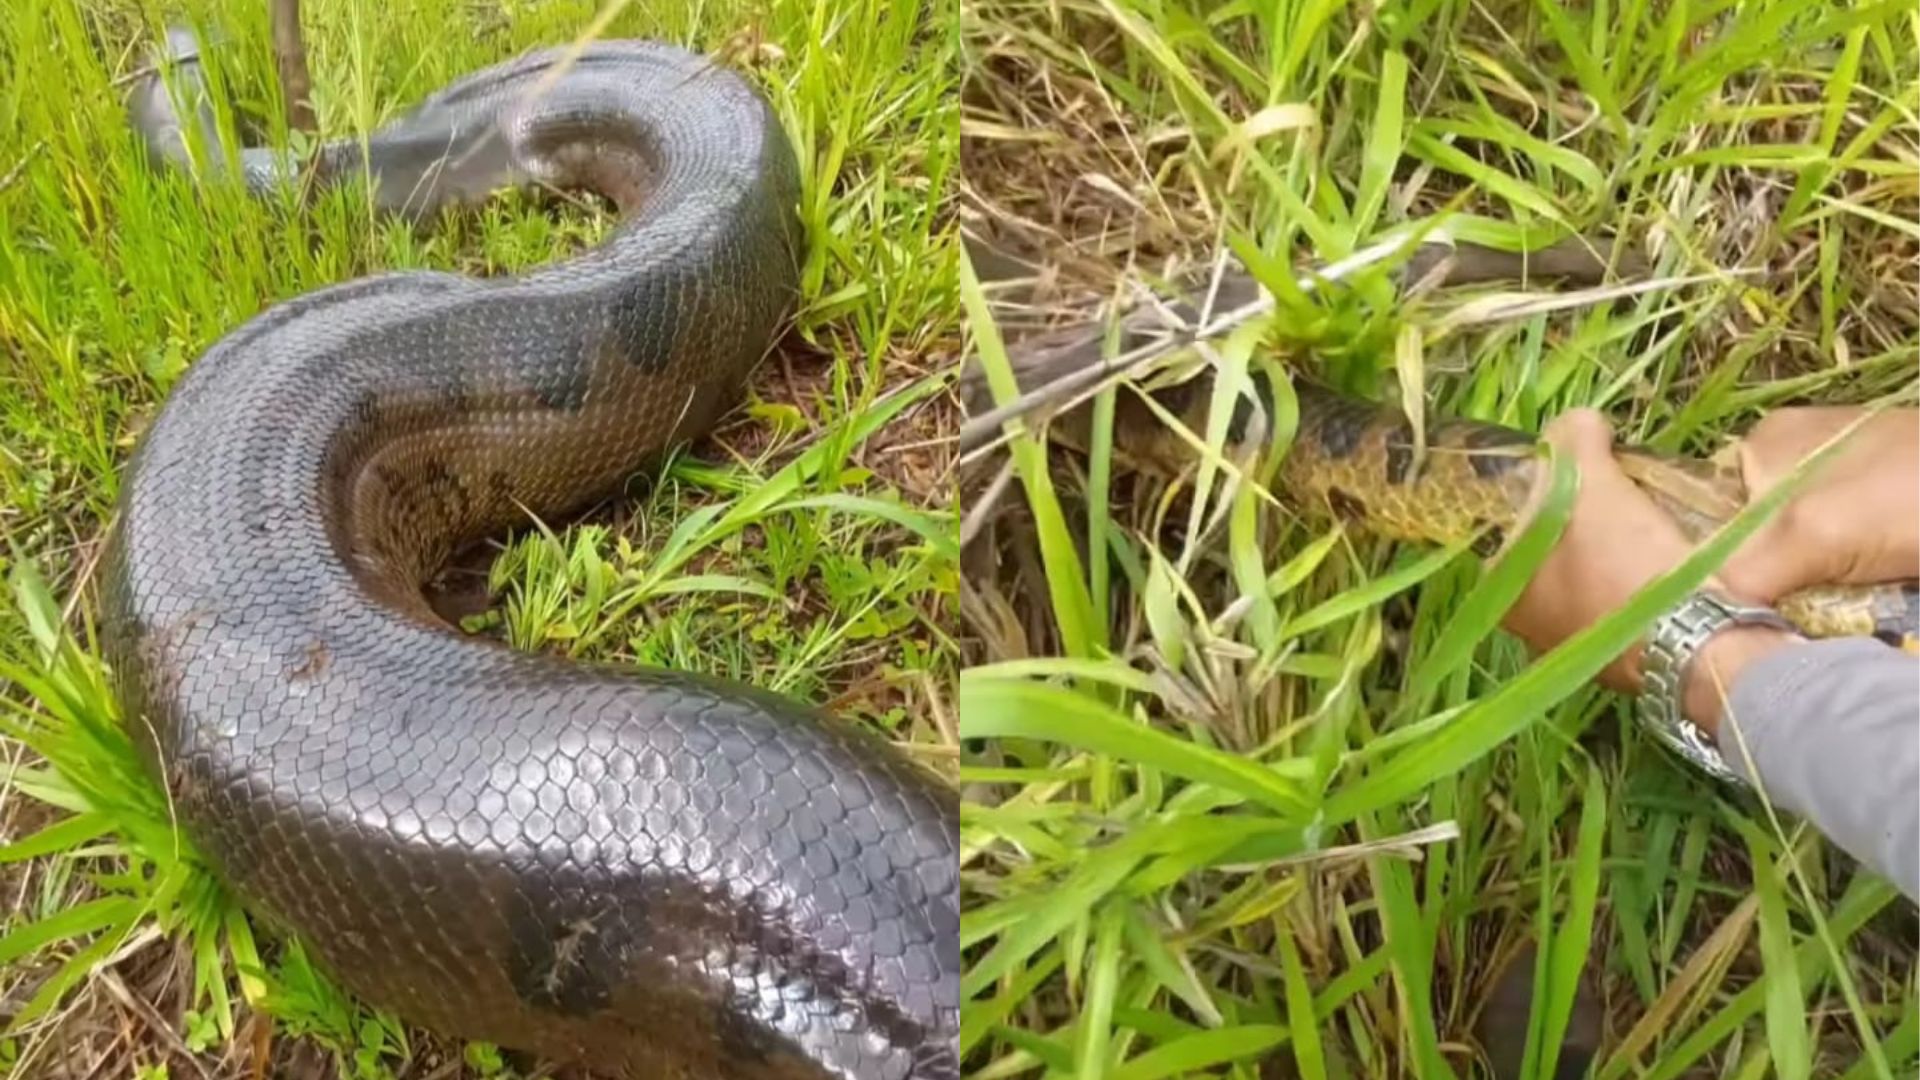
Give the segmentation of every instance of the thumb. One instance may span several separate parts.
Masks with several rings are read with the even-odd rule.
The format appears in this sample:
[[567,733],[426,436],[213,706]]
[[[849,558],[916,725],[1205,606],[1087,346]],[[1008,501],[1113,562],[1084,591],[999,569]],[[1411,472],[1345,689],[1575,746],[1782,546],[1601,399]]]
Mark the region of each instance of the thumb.
[[1583,407],[1571,410],[1558,416],[1543,429],[1543,438],[1559,449],[1572,454],[1583,473],[1597,465],[1609,472],[1620,472],[1613,464],[1614,434],[1604,415],[1595,409]]
[[[1632,487],[1633,483],[1620,468],[1613,455],[1614,433],[1605,416],[1596,409],[1583,407],[1563,413],[1545,426],[1541,437],[1560,453],[1571,457],[1578,471],[1581,493],[1616,489],[1621,485]],[[1522,521],[1529,524],[1550,487],[1551,470],[1540,469]]]
[[1784,595],[1809,586],[1854,581],[1863,578],[1847,554],[1850,550],[1847,537],[1830,535],[1829,520],[1789,503],[1730,555],[1718,574],[1735,593],[1769,604]]
[[[1578,483],[1582,492],[1592,490],[1596,483],[1605,488],[1616,476],[1619,482],[1632,483],[1620,470],[1612,455],[1613,433],[1603,414],[1592,408],[1583,407],[1571,410],[1556,417],[1542,428],[1542,442],[1551,445],[1558,454],[1570,456],[1576,466]],[[1542,467],[1534,470],[1534,477],[1525,502],[1508,530],[1498,550],[1485,561],[1488,566],[1500,564],[1516,541],[1532,524],[1551,489],[1553,469]]]

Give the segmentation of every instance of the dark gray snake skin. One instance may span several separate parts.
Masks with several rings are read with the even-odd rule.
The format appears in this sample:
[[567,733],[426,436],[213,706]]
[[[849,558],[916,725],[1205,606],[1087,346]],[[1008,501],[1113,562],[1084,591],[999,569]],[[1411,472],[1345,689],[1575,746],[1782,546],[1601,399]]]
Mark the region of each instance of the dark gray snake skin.
[[[484,280],[439,273],[388,273],[327,288],[271,307],[214,345],[180,381],[129,466],[106,564],[103,635],[125,712],[166,781],[184,829],[244,901],[301,936],[350,989],[418,1025],[640,1077],[942,1078],[958,1075],[957,799],[948,788],[878,740],[788,699],[689,673],[583,666],[466,637],[433,616],[421,587],[459,545],[538,515],[551,521],[611,491],[670,445],[706,430],[773,342],[796,293],[796,164],[771,109],[743,80],[675,47],[602,41],[576,55],[543,51],[460,80],[387,128],[325,149],[321,178],[369,169],[380,208],[417,213],[514,183],[597,189],[620,203],[627,220],[598,248],[525,276]],[[134,123],[159,159],[182,161],[185,126],[157,76],[132,89]],[[242,160],[248,186],[265,191],[293,178],[285,159],[250,149]],[[202,94],[190,38],[174,36],[176,92]],[[203,102],[189,123],[211,130]]]

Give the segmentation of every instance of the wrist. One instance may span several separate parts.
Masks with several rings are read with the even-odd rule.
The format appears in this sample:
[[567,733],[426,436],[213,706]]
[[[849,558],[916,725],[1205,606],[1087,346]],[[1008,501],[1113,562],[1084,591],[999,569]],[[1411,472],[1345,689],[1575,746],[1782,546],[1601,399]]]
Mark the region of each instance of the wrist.
[[1799,640],[1791,632],[1767,626],[1727,626],[1701,646],[1688,670],[1682,697],[1683,713],[1710,739],[1716,741],[1726,699],[1736,679],[1750,664]]
[[[1744,783],[1740,774],[1729,765],[1715,743],[1728,683],[1755,660],[1793,637],[1793,626],[1772,609],[1748,603],[1726,594],[1718,585],[1712,584],[1694,593],[1654,623],[1641,658],[1643,684],[1636,705],[1636,715],[1643,727],[1669,750],[1714,779],[1735,784]],[[1769,634],[1751,635],[1754,629],[1766,629]]]

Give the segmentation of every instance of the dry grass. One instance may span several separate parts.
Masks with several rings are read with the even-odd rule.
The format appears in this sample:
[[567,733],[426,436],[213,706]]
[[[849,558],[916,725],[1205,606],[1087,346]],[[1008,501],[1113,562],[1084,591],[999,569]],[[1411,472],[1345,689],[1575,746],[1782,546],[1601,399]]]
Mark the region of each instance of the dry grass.
[[[1915,912],[1801,825],[1783,834],[1661,757],[1584,678],[1533,685],[1532,703],[1501,695],[1529,665],[1514,641],[1494,632],[1411,701],[1450,624],[1481,618],[1470,559],[1442,566],[1409,590],[1375,584],[1421,557],[1259,505],[1257,541],[1229,533],[1230,482],[1136,476],[1123,467],[1129,438],[1091,454],[1054,447],[1038,480],[1013,439],[966,470],[963,501],[978,527],[962,557],[970,664],[1005,666],[963,677],[963,733],[1000,735],[969,744],[965,941],[984,978],[969,984],[968,1064],[977,1076],[1483,1076],[1488,1010],[1517,1054],[1530,1023],[1592,1024],[1598,1076],[1911,1076],[1916,1050]],[[1912,403],[1920,383],[1920,150],[1913,28],[1882,7],[1847,21],[1828,8],[1784,2],[1713,11],[1634,5],[1546,9],[1522,3],[1196,5],[1173,0],[988,0],[968,6],[960,204],[971,260],[998,335],[1016,354],[1046,330],[1077,325],[1172,281],[1199,295],[1218,259],[1256,254],[1261,278],[1347,256],[1391,229],[1441,220],[1463,239],[1539,244],[1570,230],[1625,238],[1650,257],[1661,286],[1644,295],[1439,334],[1455,297],[1396,298],[1378,282],[1280,302],[1257,350],[1377,398],[1394,395],[1405,327],[1422,329],[1427,408],[1529,428],[1575,404],[1606,408],[1626,438],[1703,453],[1768,409],[1802,401]],[[1304,808],[1270,811],[1187,756],[1221,747],[1297,784]],[[1352,601],[1338,618],[1273,652],[1249,619],[1247,581],[1264,579],[1284,619]],[[1507,717],[1512,732],[1445,769],[1419,773],[1421,746],[1447,750],[1441,717]],[[1538,998],[1493,995],[1501,964],[1532,941],[1551,943]],[[1362,796],[1383,760],[1422,779],[1395,799]],[[1394,856],[1326,850],[1440,827]],[[1275,840],[1220,854],[1221,814]],[[1165,364],[1205,369],[1233,348],[1215,338],[1212,358],[1169,349]],[[1328,831],[1316,815],[1362,804],[1376,808]],[[1795,973],[1769,940],[1802,950]],[[1021,717],[974,719],[988,701]],[[1222,524],[1196,530],[1195,499]]]

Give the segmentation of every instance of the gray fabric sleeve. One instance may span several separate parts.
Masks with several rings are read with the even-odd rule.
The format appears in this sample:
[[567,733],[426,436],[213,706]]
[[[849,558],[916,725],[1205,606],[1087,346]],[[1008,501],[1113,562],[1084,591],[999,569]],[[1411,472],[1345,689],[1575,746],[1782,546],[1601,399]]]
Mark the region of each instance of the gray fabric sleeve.
[[1733,682],[1718,739],[1721,752],[1733,770],[1751,782],[1755,774],[1773,806],[1799,814],[1834,843],[1899,888],[1910,899],[1920,902],[1920,658],[1867,639],[1837,639],[1793,644],[1751,663]]

